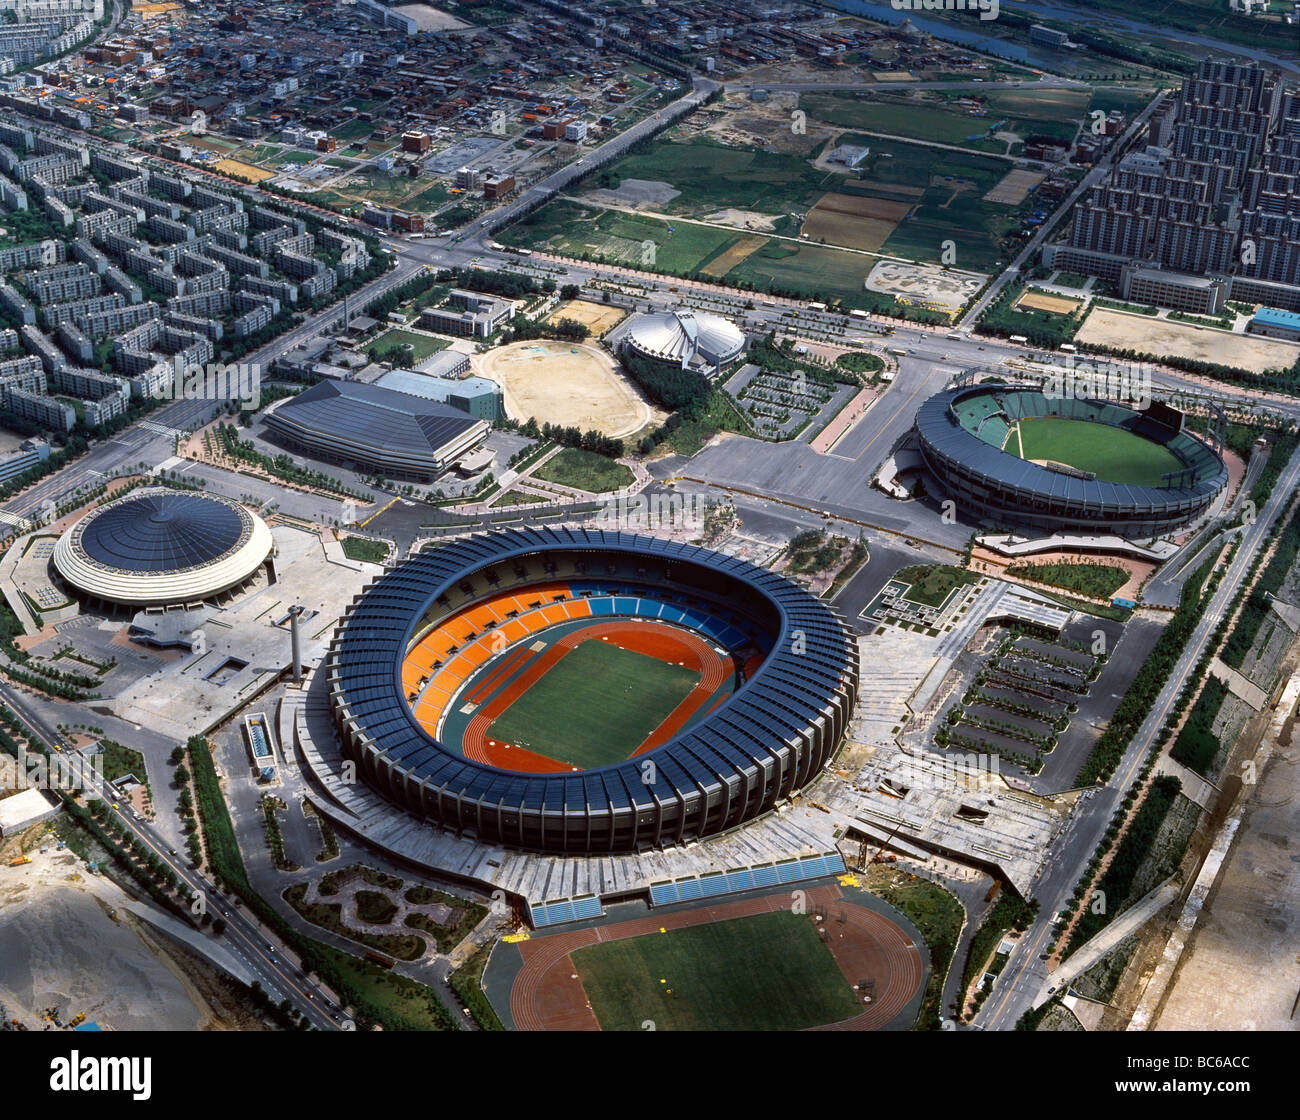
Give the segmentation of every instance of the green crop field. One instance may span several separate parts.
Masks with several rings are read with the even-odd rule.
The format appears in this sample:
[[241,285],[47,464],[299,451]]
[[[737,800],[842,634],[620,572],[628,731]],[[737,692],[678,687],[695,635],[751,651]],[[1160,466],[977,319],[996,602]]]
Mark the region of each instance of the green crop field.
[[742,148],[726,147],[705,141],[683,143],[663,143],[619,161],[600,180],[611,185],[628,178],[667,182],[682,193],[660,209],[673,213],[697,215],[726,207],[753,209],[770,214],[810,207],[824,190],[839,177],[835,173],[815,170],[807,160],[793,155]]
[[749,282],[764,290],[769,285],[789,289],[799,289],[848,300],[863,294],[865,278],[878,261],[878,257],[827,246],[773,239],[726,274],[727,282],[735,284],[739,279]]
[[1013,454],[1020,454],[1022,445],[1024,459],[1051,459],[1094,474],[1099,480],[1121,484],[1145,486],[1160,486],[1164,474],[1182,469],[1183,463],[1164,446],[1145,439],[1124,429],[1098,423],[1054,417],[1022,419],[1018,426],[1019,440],[1013,432],[1005,447]]
[[572,953],[572,959],[602,1030],[641,1030],[646,1019],[654,1021],[657,1030],[729,1031],[798,1030],[855,1017],[862,1007],[809,917],[784,910],[587,946]]
[[898,97],[862,97],[852,94],[824,93],[802,96],[799,103],[811,119],[842,127],[863,129],[923,140],[962,145],[970,138],[982,136],[994,121],[986,117],[978,117],[961,110],[944,108],[937,104],[909,103]]
[[584,770],[625,761],[682,701],[700,679],[700,673],[595,639],[578,644],[492,723],[487,732],[489,738],[519,746]]

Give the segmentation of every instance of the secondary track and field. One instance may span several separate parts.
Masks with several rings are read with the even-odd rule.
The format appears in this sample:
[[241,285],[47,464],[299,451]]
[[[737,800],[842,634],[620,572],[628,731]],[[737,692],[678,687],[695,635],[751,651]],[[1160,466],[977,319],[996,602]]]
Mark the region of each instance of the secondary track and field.
[[[603,1027],[592,1007],[601,1005],[600,995],[594,1001],[583,985],[582,949],[632,938],[671,938],[674,931],[791,910],[791,894],[787,891],[535,937],[517,946],[523,962],[509,989],[509,1012],[517,1030],[597,1030]],[[806,889],[807,916],[799,919],[813,925],[816,910],[825,909],[826,944],[841,976],[834,977],[818,969],[800,971],[831,987],[842,981],[854,997],[856,1014],[817,1024],[812,1029],[877,1030],[891,1023],[908,1005],[922,985],[925,969],[920,951],[907,933],[887,917],[850,900],[836,883]],[[647,1018],[663,1029],[691,1029],[693,1017],[702,1029],[710,1029],[709,1016],[735,1012],[737,996],[743,999],[781,964],[763,950],[757,975],[742,975],[754,959],[747,955],[711,961],[718,974],[698,1005],[680,985],[671,997],[657,989],[671,987],[667,974],[652,978],[651,989],[628,993],[636,1002],[615,1016],[613,1030],[631,1021],[637,1030]],[[709,947],[709,941],[684,944],[682,966],[701,983],[708,962],[689,959],[692,950]],[[771,932],[766,926],[737,927],[730,934],[754,938],[756,949]],[[870,1003],[853,986],[870,980]],[[657,951],[641,959],[664,959]],[[793,1029],[789,1021],[771,1029]],[[735,935],[722,939],[735,946]],[[666,942],[669,960],[675,950]]]

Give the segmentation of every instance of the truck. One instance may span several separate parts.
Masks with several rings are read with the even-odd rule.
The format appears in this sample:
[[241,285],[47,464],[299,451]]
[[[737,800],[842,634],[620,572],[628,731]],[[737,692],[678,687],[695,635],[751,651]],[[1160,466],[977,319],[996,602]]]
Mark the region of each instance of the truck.
[[23,856],[15,857],[10,859],[8,865],[11,867],[15,867],[30,864],[33,862],[30,856]]

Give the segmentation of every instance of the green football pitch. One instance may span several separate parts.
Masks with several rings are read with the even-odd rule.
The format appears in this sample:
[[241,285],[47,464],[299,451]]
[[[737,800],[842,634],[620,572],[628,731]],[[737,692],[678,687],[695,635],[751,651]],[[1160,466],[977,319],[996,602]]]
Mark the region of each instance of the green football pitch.
[[809,917],[784,910],[587,946],[571,955],[601,1030],[641,1030],[648,1019],[660,1030],[730,1031],[735,1030],[797,1030],[840,1021],[857,1015],[863,1007]]
[[578,644],[498,717],[486,731],[489,738],[519,746],[584,770],[626,761],[701,679],[698,672],[593,638]]
[[1029,460],[1052,460],[1092,473],[1101,481],[1142,486],[1160,486],[1165,474],[1183,469],[1184,464],[1165,447],[1120,428],[1098,423],[1055,417],[1022,419],[1009,437],[1004,449]]

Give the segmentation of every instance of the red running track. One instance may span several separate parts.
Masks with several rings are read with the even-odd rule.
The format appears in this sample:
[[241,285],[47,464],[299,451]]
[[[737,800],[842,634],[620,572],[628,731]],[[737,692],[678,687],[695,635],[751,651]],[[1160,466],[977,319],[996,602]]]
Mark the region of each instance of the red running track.
[[[517,1030],[600,1030],[570,955],[583,946],[683,928],[790,908],[790,895],[778,894],[704,906],[685,911],[534,938],[518,944],[524,962],[511,987],[510,1010]],[[849,986],[868,978],[875,980],[875,999],[858,1016],[812,1029],[873,1031],[885,1026],[901,1013],[919,989],[924,973],[920,952],[900,927],[880,914],[845,900],[836,883],[805,890],[810,912],[826,907],[826,942]]]

